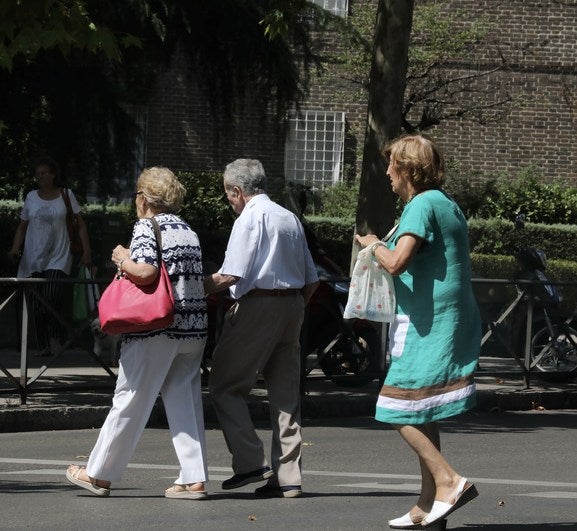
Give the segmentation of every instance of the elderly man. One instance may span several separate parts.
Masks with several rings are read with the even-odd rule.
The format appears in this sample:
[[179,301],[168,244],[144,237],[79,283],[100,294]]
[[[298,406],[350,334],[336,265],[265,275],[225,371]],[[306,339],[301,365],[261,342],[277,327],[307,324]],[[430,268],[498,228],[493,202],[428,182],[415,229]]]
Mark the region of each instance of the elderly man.
[[[301,434],[299,381],[300,377],[300,333],[305,306],[318,285],[318,278],[301,223],[295,215],[272,201],[265,192],[266,178],[262,164],[258,160],[238,159],[226,166],[223,180],[227,199],[238,217],[231,232],[224,261],[218,273],[205,277],[204,284],[207,294],[229,289],[236,302],[227,312],[221,335],[214,351],[209,386],[214,406],[232,457],[233,476],[222,483],[223,490],[233,489],[252,483],[269,480],[254,492],[257,496],[294,498],[301,495]],[[270,465],[265,457],[263,445],[254,428],[246,400],[260,373],[264,379],[268,392],[273,432]]]

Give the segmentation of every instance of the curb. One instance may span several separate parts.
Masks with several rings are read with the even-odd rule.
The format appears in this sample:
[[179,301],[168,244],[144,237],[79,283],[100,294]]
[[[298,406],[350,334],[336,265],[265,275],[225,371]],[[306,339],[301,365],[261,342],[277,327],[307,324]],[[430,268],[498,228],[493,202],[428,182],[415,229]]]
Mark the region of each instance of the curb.
[[483,411],[493,411],[497,410],[508,411],[523,411],[543,409],[544,410],[567,409],[577,409],[577,391],[573,390],[542,390],[525,389],[516,391],[484,390],[477,390],[477,409]]
[[[62,406],[44,407],[32,406],[6,407],[0,411],[0,432],[47,431],[53,430],[100,429],[110,408],[109,404],[93,406]],[[521,411],[536,410],[577,409],[577,390],[522,390],[504,391],[497,389],[485,390],[480,388],[477,392],[477,411]],[[374,416],[376,396],[368,393],[353,395],[322,395],[304,396],[302,400],[302,415],[304,419],[367,416]],[[262,397],[250,397],[249,410],[255,422],[268,422],[269,418],[268,400]],[[147,427],[167,427],[167,422],[162,402],[158,400],[153,409]],[[209,397],[203,396],[205,421],[207,425],[217,425],[218,421]]]

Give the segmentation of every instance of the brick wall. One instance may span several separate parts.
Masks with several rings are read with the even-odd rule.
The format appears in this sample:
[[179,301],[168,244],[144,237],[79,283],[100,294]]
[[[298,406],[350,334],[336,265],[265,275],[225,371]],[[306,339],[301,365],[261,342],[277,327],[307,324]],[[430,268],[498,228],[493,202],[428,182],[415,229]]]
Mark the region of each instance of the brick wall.
[[233,122],[226,121],[217,113],[213,113],[205,95],[192,75],[183,55],[177,54],[169,68],[159,76],[148,110],[146,166],[161,164],[168,166],[174,171],[206,171],[222,173],[226,164],[237,158],[259,158],[267,171],[270,195],[278,196],[283,186],[284,146],[284,132],[281,126],[263,118],[260,101],[251,101],[249,90],[245,100],[236,104],[240,110]]
[[487,174],[501,172],[513,173],[532,164],[538,172],[552,180],[570,181],[577,186],[577,151],[574,138],[577,125],[577,2],[573,0],[511,0],[503,1],[455,0],[450,3],[450,9],[463,10],[471,20],[483,15],[494,28],[491,33],[490,45],[477,51],[478,62],[488,68],[498,64],[498,54],[506,59],[505,67],[493,81],[504,81],[514,101],[511,111],[497,123],[482,125],[468,120],[451,120],[438,125],[431,133],[441,140],[448,155],[460,161],[464,167]]
[[[447,120],[429,132],[441,141],[447,155],[459,161],[463,169],[489,174],[496,172],[513,173],[531,164],[550,179],[571,180],[577,185],[577,152],[574,133],[577,123],[577,0],[484,0],[452,0],[448,9],[462,13],[463,25],[483,15],[493,27],[488,46],[476,50],[475,62],[487,68],[494,66],[502,55],[506,60],[506,68],[482,83],[505,83],[515,102],[510,111],[497,123],[480,124],[467,120]],[[284,131],[271,121],[261,119],[260,102],[251,100],[249,91],[234,124],[226,123],[212,115],[204,96],[193,78],[187,78],[183,56],[176,55],[172,67],[159,78],[149,109],[146,165],[163,163],[176,170],[221,172],[226,164],[237,157],[256,157],[262,161],[268,174],[272,196],[279,196],[283,185]],[[328,66],[323,75],[315,78],[305,108],[346,112],[347,131],[345,166],[354,175],[359,173],[366,120],[366,95],[344,78],[338,67]],[[447,68],[460,72],[470,71],[474,67],[447,64]],[[338,46],[337,35],[324,36],[328,46]]]

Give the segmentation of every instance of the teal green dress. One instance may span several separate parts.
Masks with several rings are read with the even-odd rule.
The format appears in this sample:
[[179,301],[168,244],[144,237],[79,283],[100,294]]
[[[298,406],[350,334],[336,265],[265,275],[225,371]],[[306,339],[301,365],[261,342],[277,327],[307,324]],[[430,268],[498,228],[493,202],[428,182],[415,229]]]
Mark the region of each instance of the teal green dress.
[[422,245],[404,273],[394,277],[397,305],[396,314],[389,331],[390,367],[377,402],[375,419],[394,424],[421,424],[446,418],[471,409],[475,404],[475,391],[474,373],[477,365],[480,347],[481,326],[478,308],[472,289],[467,223],[458,205],[441,190],[427,190],[414,197],[405,207],[397,229],[387,245],[393,250],[401,236],[411,233],[423,239]]

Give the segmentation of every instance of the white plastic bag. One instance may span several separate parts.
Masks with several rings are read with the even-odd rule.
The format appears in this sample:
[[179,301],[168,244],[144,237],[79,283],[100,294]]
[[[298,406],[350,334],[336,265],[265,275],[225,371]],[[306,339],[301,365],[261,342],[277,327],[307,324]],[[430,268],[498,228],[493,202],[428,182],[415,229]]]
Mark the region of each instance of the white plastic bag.
[[396,301],[393,279],[389,272],[385,270],[371,252],[371,247],[369,246],[359,252],[352,274],[347,302],[343,317],[347,319],[357,318],[380,322],[392,322],[395,313]]

